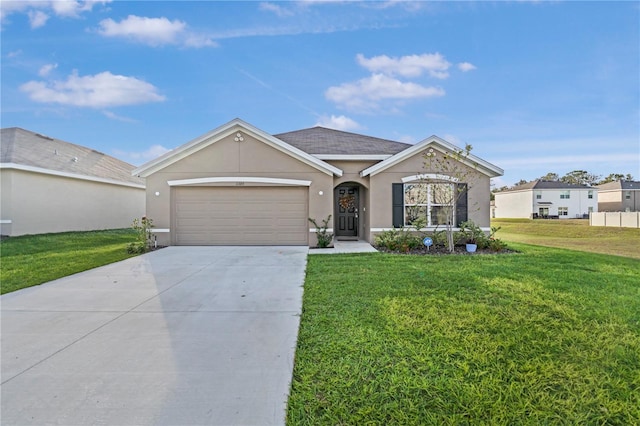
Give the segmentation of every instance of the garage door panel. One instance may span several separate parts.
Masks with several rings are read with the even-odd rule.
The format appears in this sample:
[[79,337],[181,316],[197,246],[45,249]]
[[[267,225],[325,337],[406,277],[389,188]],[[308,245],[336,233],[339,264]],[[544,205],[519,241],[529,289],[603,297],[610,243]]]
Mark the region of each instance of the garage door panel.
[[308,189],[304,187],[255,187],[251,188],[209,187],[174,188],[176,245],[306,245],[308,232],[307,215],[307,197]]

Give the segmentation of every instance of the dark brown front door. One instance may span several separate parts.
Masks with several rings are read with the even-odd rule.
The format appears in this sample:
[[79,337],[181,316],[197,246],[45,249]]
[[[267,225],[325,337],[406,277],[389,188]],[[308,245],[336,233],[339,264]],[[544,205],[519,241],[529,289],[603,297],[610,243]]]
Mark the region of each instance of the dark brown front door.
[[335,231],[336,237],[358,237],[358,218],[359,196],[358,187],[350,186],[341,186],[336,188],[335,193],[336,217],[336,229]]

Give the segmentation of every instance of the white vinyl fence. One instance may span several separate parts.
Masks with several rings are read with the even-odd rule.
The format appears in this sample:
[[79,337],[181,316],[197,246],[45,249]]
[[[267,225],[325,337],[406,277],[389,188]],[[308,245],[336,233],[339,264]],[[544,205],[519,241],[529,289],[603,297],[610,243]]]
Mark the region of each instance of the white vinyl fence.
[[604,226],[617,227],[640,228],[640,212],[591,212],[589,219],[590,226]]

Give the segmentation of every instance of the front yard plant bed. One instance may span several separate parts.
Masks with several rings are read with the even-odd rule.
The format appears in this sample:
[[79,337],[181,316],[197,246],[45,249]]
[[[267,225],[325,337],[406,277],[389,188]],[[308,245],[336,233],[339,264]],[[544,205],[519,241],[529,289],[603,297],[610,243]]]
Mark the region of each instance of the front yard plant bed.
[[287,415],[288,425],[639,425],[640,421],[640,265],[637,259],[512,243],[519,255],[497,256],[410,256],[380,253],[327,256],[309,255],[307,267],[302,314]]
[[465,246],[455,246],[453,253],[443,246],[431,246],[428,250],[425,246],[409,249],[408,251],[394,250],[390,250],[386,247],[374,246],[379,252],[393,254],[429,255],[473,255],[496,254],[504,254],[517,253],[517,251],[507,248],[500,251],[496,251],[486,248],[479,248],[473,253],[468,253]]

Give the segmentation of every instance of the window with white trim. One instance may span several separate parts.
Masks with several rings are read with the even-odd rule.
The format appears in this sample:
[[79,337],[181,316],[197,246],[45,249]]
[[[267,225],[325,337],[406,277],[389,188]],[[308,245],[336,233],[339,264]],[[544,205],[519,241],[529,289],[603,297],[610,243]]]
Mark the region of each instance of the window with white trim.
[[589,190],[588,193],[588,199],[593,199],[593,190]]
[[445,225],[447,221],[447,212],[454,208],[455,195],[454,194],[455,189],[454,184],[448,183],[409,183],[404,185],[404,226],[411,226],[416,219],[421,218],[427,218],[427,226]]
[[542,194],[541,191],[536,191],[536,199],[540,200],[542,198]]
[[558,215],[561,216],[568,216],[568,207],[558,207]]
[[630,200],[631,198],[631,191],[625,191],[625,200]]
[[568,191],[562,191],[560,194],[560,199],[570,199],[570,191],[566,190]]

